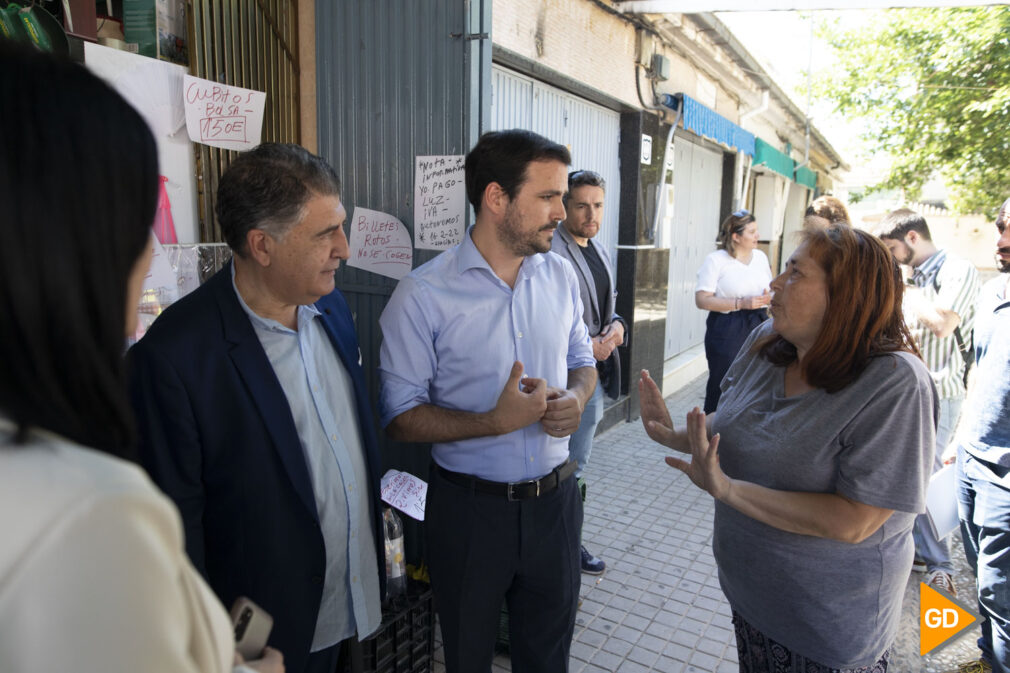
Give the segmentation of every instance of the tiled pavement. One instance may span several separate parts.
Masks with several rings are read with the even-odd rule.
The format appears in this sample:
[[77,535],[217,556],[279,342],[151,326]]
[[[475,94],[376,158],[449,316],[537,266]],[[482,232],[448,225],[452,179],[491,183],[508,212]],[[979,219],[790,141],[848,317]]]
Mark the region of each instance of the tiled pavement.
[[[662,462],[666,450],[650,440],[639,422],[620,425],[597,437],[586,475],[589,484],[583,538],[587,548],[609,564],[602,577],[582,575],[582,597],[571,652],[571,673],[734,672],[738,670],[729,608],[721,592],[711,548],[713,500],[691,484],[685,476]],[[937,654],[925,657],[918,656],[918,582],[922,576],[914,573],[908,580],[901,627],[889,670],[895,673],[935,673],[978,655],[973,645],[978,628]],[[678,427],[691,407],[700,406],[704,393],[704,375],[667,398],[667,404]],[[957,588],[970,605],[973,587],[957,540],[953,556],[958,565]],[[495,673],[510,672],[508,656],[498,655],[493,666]],[[437,635],[435,672],[445,671]]]

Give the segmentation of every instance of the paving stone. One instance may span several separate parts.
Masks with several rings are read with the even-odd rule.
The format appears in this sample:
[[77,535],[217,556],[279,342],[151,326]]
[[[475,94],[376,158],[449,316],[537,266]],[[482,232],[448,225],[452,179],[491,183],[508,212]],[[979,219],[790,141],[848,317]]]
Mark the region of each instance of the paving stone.
[[615,673],[648,673],[652,670],[651,668],[635,662],[629,659],[627,659],[620,664]]

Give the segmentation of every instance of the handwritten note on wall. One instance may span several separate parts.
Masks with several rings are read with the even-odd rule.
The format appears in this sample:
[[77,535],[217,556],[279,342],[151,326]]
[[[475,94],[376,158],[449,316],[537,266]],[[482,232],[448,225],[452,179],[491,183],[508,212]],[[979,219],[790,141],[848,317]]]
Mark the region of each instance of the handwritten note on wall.
[[186,75],[183,86],[187,129],[190,139],[195,142],[219,148],[239,151],[251,149],[260,143],[266,93],[222,84]]
[[386,213],[355,206],[349,225],[350,239],[349,243],[350,253],[349,265],[399,280],[411,271],[413,254],[409,233],[400,220]]
[[458,155],[441,156],[416,156],[414,207],[414,244],[416,248],[442,250],[450,248],[461,241],[465,228],[466,205],[464,175],[464,156]]
[[416,520],[423,521],[427,488],[427,483],[412,474],[391,469],[381,478],[380,490],[382,500]]

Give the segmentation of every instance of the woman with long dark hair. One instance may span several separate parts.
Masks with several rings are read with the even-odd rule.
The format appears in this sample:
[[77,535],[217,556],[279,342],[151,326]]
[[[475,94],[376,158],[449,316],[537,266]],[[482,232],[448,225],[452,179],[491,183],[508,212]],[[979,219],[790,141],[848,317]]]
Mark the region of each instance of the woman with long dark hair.
[[[155,210],[158,174],[156,143],[142,118],[118,95],[82,66],[0,41],[0,129],[0,381],[0,672],[203,672],[231,670],[234,663],[234,640],[227,614],[185,557],[178,511],[131,461],[135,430],[125,389],[124,360],[125,336],[136,329],[136,309],[151,257],[150,230]],[[283,671],[280,654],[272,650],[254,666],[263,671]]]

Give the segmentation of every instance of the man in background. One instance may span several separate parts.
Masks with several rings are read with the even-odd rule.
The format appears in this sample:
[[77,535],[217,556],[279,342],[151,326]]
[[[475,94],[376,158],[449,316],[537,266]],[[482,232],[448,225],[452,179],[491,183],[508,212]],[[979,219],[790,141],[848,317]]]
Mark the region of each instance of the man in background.
[[[953,437],[965,396],[964,375],[966,364],[958,343],[970,343],[975,314],[975,304],[980,285],[979,274],[970,262],[936,246],[925,219],[910,209],[898,209],[886,215],[879,226],[878,234],[898,262],[911,268],[910,287],[906,288],[903,307],[905,318],[939,393],[940,403],[935,446],[934,472],[942,467],[944,451]],[[936,538],[924,512],[916,518],[913,533],[916,549],[915,570],[928,573],[926,583],[956,596],[952,577],[953,569],[947,542]]]
[[[570,437],[569,456],[579,464],[575,472],[584,503],[587,491],[583,475],[591,454],[594,436],[604,411],[604,392],[613,400],[620,396],[621,365],[617,347],[624,344],[628,324],[615,312],[616,292],[613,269],[608,251],[594,240],[600,230],[604,210],[605,182],[601,176],[592,171],[580,170],[568,175],[568,192],[565,198],[566,218],[555,234],[552,243],[552,251],[567,259],[575,267],[583,308],[583,318],[591,338],[598,375],[596,388],[585,409],[578,430]],[[598,575],[604,572],[606,564],[580,545],[581,572]]]
[[985,284],[979,294],[975,326],[975,354],[977,365],[974,369],[960,430],[957,456],[959,513],[966,557],[977,578],[977,600],[982,622],[978,644],[982,658],[960,666],[963,673],[987,673],[993,670],[1003,673],[1010,671],[1010,527],[1010,290],[1010,202],[1009,198],[1000,208],[995,224],[998,235],[996,255],[1000,274]]

